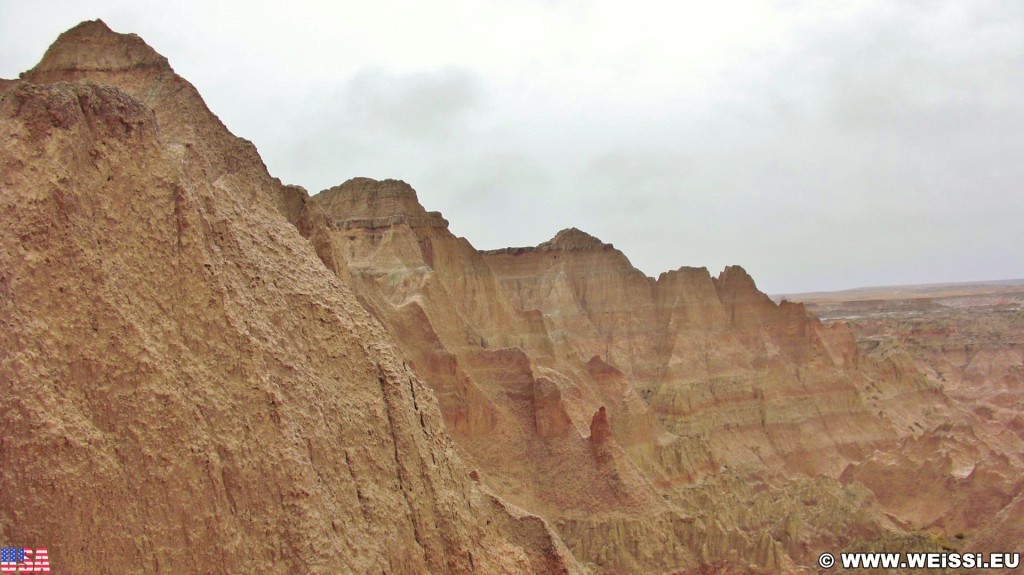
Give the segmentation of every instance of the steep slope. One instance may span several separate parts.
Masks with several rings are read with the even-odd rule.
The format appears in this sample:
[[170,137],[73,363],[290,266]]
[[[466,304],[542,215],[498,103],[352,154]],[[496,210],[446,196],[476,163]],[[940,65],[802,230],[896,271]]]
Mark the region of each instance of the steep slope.
[[394,353],[390,337],[357,301],[346,284],[322,265],[311,246],[284,217],[288,190],[268,176],[252,146],[231,136],[164,60],[136,37],[117,34],[93,21],[63,34],[36,69],[4,85],[0,109],[0,388],[8,402],[0,418],[0,538],[7,543],[49,547],[53,568],[62,572],[239,573],[243,572],[368,573],[574,572],[579,566],[542,520],[504,504],[463,467],[442,424],[433,395]]
[[[10,401],[0,418],[0,539],[50,548],[54,565],[67,572],[550,573],[791,573],[813,565],[822,550],[939,550],[964,529],[963,549],[1002,550],[1021,541],[1020,435],[1012,430],[1016,379],[1010,378],[977,409],[965,408],[926,380],[900,347],[863,356],[846,326],[822,324],[800,304],[771,302],[743,269],[732,265],[715,278],[704,268],[683,268],[648,279],[615,247],[573,228],[538,246],[481,252],[451,233],[442,214],[426,211],[408,183],[357,178],[312,197],[269,176],[253,145],[232,135],[165,59],[136,36],[115,34],[97,20],[63,33],[37,67],[0,88],[0,389]],[[959,373],[963,396],[988,387],[979,371],[1017,375],[1002,348]]]
[[484,253],[486,259],[517,309],[540,311],[554,338],[572,342],[574,354],[582,359],[596,354],[622,371],[648,400],[666,429],[678,435],[707,441],[714,461],[732,466],[745,465],[803,473],[836,475],[851,461],[898,436],[889,422],[870,413],[857,389],[872,373],[858,364],[854,341],[847,329],[825,327],[796,303],[773,304],[741,267],[732,266],[713,279],[706,269],[682,268],[653,280],[635,269],[619,250],[573,228],[534,248],[507,249]]
[[577,229],[565,230],[541,246],[480,252],[450,232],[442,215],[422,208],[413,189],[402,181],[357,178],[310,198],[304,223],[321,259],[354,286],[360,300],[393,334],[413,368],[438,394],[444,419],[463,454],[504,497],[549,519],[576,555],[601,572],[655,572],[728,565],[783,571],[794,568],[793,559],[814,563],[814,550],[836,548],[835,527],[842,525],[843,540],[883,540],[900,530],[880,512],[867,489],[837,481],[843,469],[877,449],[895,445],[918,415],[901,411],[898,418],[886,416],[884,404],[932,393],[918,376],[897,366],[862,365],[849,330],[825,327],[797,304],[775,304],[736,266],[714,279],[705,269],[683,268],[654,280],[637,271],[620,251]]
[[166,59],[136,35],[114,33],[100,20],[84,22],[62,34],[33,69],[21,74],[22,79],[35,83],[87,80],[112,85],[133,96],[155,112],[161,138],[164,142],[186,146],[206,162],[210,181],[229,181],[234,177],[242,177],[249,188],[271,197],[280,211],[296,224],[308,194],[299,186],[287,186],[269,175],[254,145],[247,140],[233,135],[207,106],[193,85],[175,73]]
[[853,330],[868,358],[891,358],[916,365],[950,400],[930,406],[940,415],[941,423],[899,443],[895,448],[874,454],[844,471],[842,481],[861,483],[871,489],[889,514],[907,524],[942,534],[955,547],[976,550],[1021,548],[1021,495],[1024,491],[1024,438],[1021,411],[1024,401],[1024,357],[1021,332],[1024,322],[1021,306],[1024,296],[1017,282],[993,282],[989,284],[914,286],[866,289],[859,292],[808,295],[809,305]]
[[[588,511],[658,504],[616,445],[608,459],[597,459],[587,441],[592,418],[606,398],[621,403],[630,390],[622,382],[608,398],[586,395],[573,379],[551,368],[549,359],[554,348],[538,320],[511,308],[485,260],[466,240],[453,237],[441,215],[424,211],[411,187],[403,182],[358,178],[311,198],[313,242],[322,258],[342,275],[350,275],[364,304],[392,331],[415,369],[435,387],[448,426],[487,476],[513,501],[532,509],[582,509]],[[635,408],[646,408],[636,399]]]

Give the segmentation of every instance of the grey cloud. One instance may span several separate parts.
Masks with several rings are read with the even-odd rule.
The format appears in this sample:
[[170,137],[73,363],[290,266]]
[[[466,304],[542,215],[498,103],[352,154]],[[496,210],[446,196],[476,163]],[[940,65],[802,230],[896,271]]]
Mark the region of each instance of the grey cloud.
[[456,68],[446,68],[431,72],[423,72],[405,75],[389,73],[382,70],[362,70],[347,83],[341,104],[347,107],[347,115],[355,123],[376,129],[385,128],[399,136],[431,139],[447,135],[456,130],[462,117],[481,103],[482,96],[479,78],[468,71]]
[[[967,14],[950,15],[944,25],[925,26],[919,22],[929,22],[927,14],[917,11],[904,13],[866,29],[866,24],[848,35],[841,35],[826,45],[836,57],[831,76],[831,111],[842,127],[849,129],[925,129],[924,133],[951,132],[969,127],[972,122],[988,120],[1020,102],[1014,97],[1024,94],[1021,75],[1013,70],[1024,46],[1024,40],[1001,38],[1002,22],[978,21]],[[949,5],[931,4],[922,10],[932,11],[939,6],[949,9]],[[977,60],[985,61],[984,66],[977,66]]]
[[428,170],[442,156],[454,154],[466,137],[468,115],[485,102],[479,78],[469,71],[456,68],[445,68],[434,71],[400,75],[377,69],[365,69],[344,80],[331,79],[317,87],[313,82],[296,97],[298,105],[265,113],[257,129],[269,132],[259,149],[266,152],[270,169],[282,179],[310,186],[313,193],[357,175],[381,178],[390,177],[405,178],[415,185],[414,176]]
[[453,233],[469,238],[477,248],[488,249],[537,243],[548,239],[572,210],[571,195],[558,193],[557,177],[543,161],[525,152],[503,149],[505,143],[478,135],[473,148],[463,148],[421,175],[416,185],[422,202],[430,209],[442,211],[450,222]]
[[[389,17],[365,13],[355,5],[295,19],[300,25],[253,10],[241,26],[227,9],[208,13],[186,39],[181,33],[189,20],[177,6],[153,14],[127,2],[63,3],[64,22],[53,21],[52,9],[0,0],[0,63],[32,52],[31,66],[58,32],[87,17],[123,14],[114,29],[137,32],[169,57],[176,70],[192,80],[233,131],[255,142],[273,174],[316,191],[357,175],[403,178],[417,189],[426,208],[444,211],[454,230],[482,248],[536,243],[571,225],[614,243],[640,268],[651,275],[683,265],[744,265],[767,291],[790,292],[889,283],[1024,277],[1023,193],[1024,119],[1024,2],[989,0],[774,2],[773,22],[751,32],[768,38],[746,52],[710,39],[693,45],[719,63],[694,77],[675,77],[687,68],[690,44],[670,37],[650,43],[624,29],[613,41],[630,45],[630,52],[553,41],[549,50],[500,51],[493,62],[444,50],[447,30],[432,29],[404,46]],[[588,38],[587,18],[568,18],[538,2],[520,15],[566,33],[562,38]],[[307,21],[320,16],[320,44],[311,56]],[[513,4],[494,5],[479,3],[479,14],[518,14]],[[505,37],[504,21],[493,21],[486,37]],[[393,62],[382,56],[352,68],[352,58],[373,58],[382,54],[403,54]],[[361,35],[371,39],[363,45],[332,42]],[[374,42],[386,37],[393,52]]]
[[589,197],[603,208],[617,214],[637,216],[664,209],[679,197],[680,188],[685,186],[693,170],[692,161],[684,155],[667,150],[635,147],[616,149],[602,153],[591,159],[577,186],[586,190]]

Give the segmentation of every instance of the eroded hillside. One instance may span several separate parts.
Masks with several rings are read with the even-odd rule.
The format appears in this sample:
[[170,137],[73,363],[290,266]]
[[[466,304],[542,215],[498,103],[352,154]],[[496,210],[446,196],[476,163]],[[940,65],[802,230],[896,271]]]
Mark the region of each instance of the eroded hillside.
[[[848,326],[856,335],[859,347],[871,358],[899,358],[914,364],[952,400],[942,408],[944,423],[911,440],[904,441],[897,450],[872,456],[868,461],[849,470],[845,476],[874,488],[887,511],[911,524],[926,525],[971,548],[1024,549],[1024,478],[1021,474],[1021,455],[1024,451],[1024,312],[1024,292],[1019,281],[956,285],[917,286],[810,295],[803,298],[831,323]],[[913,466],[914,482],[894,481],[892,476],[905,474]]]
[[349,287],[323,266],[309,244],[280,212],[283,187],[268,176],[252,146],[231,136],[202,103],[194,89],[137,37],[117,34],[93,21],[63,34],[35,69],[5,86],[0,107],[3,193],[0,197],[0,385],[8,404],[1,417],[0,535],[5,543],[49,547],[53,570],[65,573],[130,572],[172,573],[567,572],[578,570],[574,560],[541,520],[510,507],[468,476],[443,425],[433,395],[397,356],[388,333],[361,307]]
[[0,255],[0,386],[16,403],[2,415],[0,533],[6,541],[49,546],[54,565],[71,574],[143,566],[146,572],[567,573],[797,572],[812,568],[823,550],[1008,550],[1021,507],[1021,439],[1014,415],[993,396],[970,406],[971,391],[988,387],[967,368],[954,373],[963,385],[944,386],[913,353],[865,351],[861,327],[822,323],[801,304],[771,301],[743,269],[680,268],[653,279],[636,270],[622,252],[581,230],[567,229],[539,246],[482,252],[450,232],[441,213],[427,211],[406,182],[357,178],[313,196],[270,177],[253,145],[232,135],[166,60],[136,36],[114,33],[97,20],[64,33],[33,70],[0,85],[0,126],[3,136]]
[[[821,551],[870,546],[939,549],[947,535],[933,524],[903,520],[878,502],[890,492],[908,495],[921,481],[918,458],[901,458],[905,446],[945,423],[951,401],[905,357],[864,357],[848,327],[822,324],[797,303],[773,303],[740,267],[730,267],[714,278],[706,269],[682,268],[652,280],[635,269],[618,249],[576,229],[565,230],[540,246],[481,252],[450,233],[442,215],[425,210],[407,183],[358,178],[312,197],[301,223],[325,263],[354,285],[362,303],[393,333],[414,370],[436,389],[447,426],[468,460],[506,498],[549,519],[578,558],[600,572],[656,572],[702,568],[781,571],[812,565]],[[899,462],[888,484],[850,479],[864,463],[890,452]],[[1007,503],[982,484],[971,496],[998,507]],[[999,476],[1001,494],[1017,488],[1012,476]],[[940,467],[922,472],[943,485],[945,469]]]

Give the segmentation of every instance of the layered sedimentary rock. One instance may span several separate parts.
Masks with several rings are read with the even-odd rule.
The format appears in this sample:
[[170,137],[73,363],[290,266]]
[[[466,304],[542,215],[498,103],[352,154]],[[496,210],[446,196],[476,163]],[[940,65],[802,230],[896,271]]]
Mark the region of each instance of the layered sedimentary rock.
[[947,546],[966,550],[1019,549],[1023,544],[1021,495],[1024,490],[1024,436],[1020,409],[1024,406],[1024,344],[1022,337],[1024,293],[1019,282],[877,288],[844,293],[803,296],[825,317],[849,327],[869,359],[915,365],[948,399],[928,405],[941,422],[901,441],[893,449],[873,454],[864,461],[851,465],[842,475],[843,482],[858,482],[873,490],[884,510],[905,524],[944,536]]
[[305,200],[267,175],[252,145],[233,137],[204,106],[193,88],[137,37],[117,34],[93,21],[63,34],[35,69],[4,85],[0,107],[0,385],[8,407],[0,413],[0,536],[6,544],[48,547],[54,572],[273,573],[573,572],[579,566],[543,520],[510,506],[469,476],[444,428],[433,394],[403,363],[384,328],[365,311],[344,281],[322,265],[311,245],[284,216],[301,212]]
[[567,229],[539,246],[482,252],[451,233],[441,213],[426,211],[408,183],[355,178],[312,197],[269,176],[253,145],[230,134],[190,85],[142,40],[92,21],[67,32],[21,80],[0,82],[0,219],[0,385],[15,407],[0,414],[0,535],[6,541],[45,546],[64,571],[242,572],[535,573],[789,573],[814,564],[822,550],[1003,549],[1021,542],[1020,432],[1013,431],[1014,366],[976,350],[955,391],[986,389],[982,367],[1012,377],[980,406],[968,406],[917,370],[923,365],[898,345],[863,353],[850,328],[820,323],[802,304],[769,300],[742,268],[682,268],[649,279],[618,250],[581,230]]
[[[356,178],[311,198],[303,220],[322,260],[355,286],[361,302],[394,333],[411,366],[438,394],[444,419],[466,457],[503,496],[550,519],[578,557],[605,572],[653,572],[718,565],[785,571],[834,540],[827,522],[845,514],[861,518],[844,532],[868,540],[886,538],[900,528],[888,521],[861,487],[838,482],[841,472],[876,449],[890,447],[922,425],[922,416],[912,410],[889,414],[886,405],[934,392],[910,367],[861,362],[852,333],[840,326],[827,327],[807,313],[801,304],[772,302],[740,267],[729,267],[716,278],[703,268],[681,268],[653,280],[635,269],[620,251],[581,231],[569,228],[541,246],[481,252],[449,232],[444,218],[421,207],[414,190],[402,181]],[[759,485],[774,498],[772,505],[793,502],[786,526],[765,505],[759,513],[737,513],[737,485]],[[812,509],[799,502],[799,476],[826,476]]]
[[523,314],[511,307],[487,262],[466,240],[451,235],[441,215],[424,211],[411,187],[403,182],[358,178],[311,198],[312,240],[323,260],[353,281],[363,302],[395,335],[415,371],[429,380],[437,393],[447,424],[488,480],[500,485],[511,500],[532,509],[597,509],[658,504],[616,444],[614,455],[598,460],[584,440],[592,417],[605,402],[623,404],[632,398],[638,421],[644,418],[646,408],[623,381],[610,384],[605,397],[577,385],[575,378],[553,368],[554,347],[538,314]]
[[890,423],[867,411],[858,394],[857,384],[870,374],[858,369],[853,335],[840,327],[827,328],[807,314],[801,305],[787,302],[777,305],[757,289],[749,275],[739,266],[728,267],[715,279],[706,269],[682,268],[653,280],[632,267],[621,252],[578,230],[569,229],[536,248],[505,249],[484,254],[516,309],[540,311],[554,339],[569,341],[572,354],[580,358],[596,355],[620,370],[649,402],[667,430],[681,437],[699,437],[708,442],[714,461],[730,465],[752,464],[808,473],[839,473],[848,461],[894,437]]

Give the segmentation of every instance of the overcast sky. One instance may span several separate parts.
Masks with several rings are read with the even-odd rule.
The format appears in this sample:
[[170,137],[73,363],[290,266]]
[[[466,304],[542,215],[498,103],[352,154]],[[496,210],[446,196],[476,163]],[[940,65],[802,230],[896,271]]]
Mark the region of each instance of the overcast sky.
[[476,0],[244,3],[0,0],[0,77],[10,78],[33,66],[60,32],[85,19],[101,18],[116,31],[138,33],[194,85],[233,133],[254,141],[273,175],[316,192],[355,176],[403,179],[413,185],[426,209],[443,211],[454,231],[482,249],[536,244],[573,225],[616,245],[648,276],[685,265],[720,268],[741,263],[770,294],[879,285],[1024,277],[1024,2],[1017,0],[697,2]]

